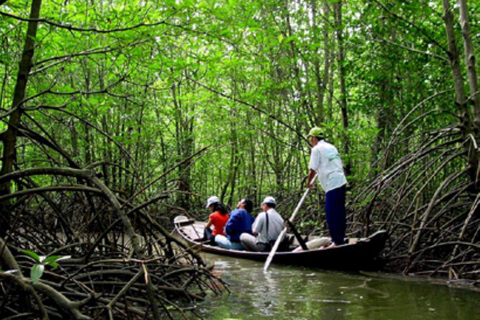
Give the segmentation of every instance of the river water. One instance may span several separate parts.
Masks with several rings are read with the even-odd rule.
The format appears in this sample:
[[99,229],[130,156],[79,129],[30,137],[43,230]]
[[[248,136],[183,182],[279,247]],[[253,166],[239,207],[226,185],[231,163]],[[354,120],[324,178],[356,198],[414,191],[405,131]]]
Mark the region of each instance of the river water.
[[454,288],[422,281],[408,281],[396,279],[387,279],[359,274],[337,272],[290,266],[283,266],[272,264],[268,273],[263,273],[263,263],[207,254],[202,254],[209,264],[214,264],[214,272],[230,285],[231,294],[222,296],[213,297],[199,305],[199,310],[205,319],[218,319],[227,320],[240,319],[245,320],[282,319],[363,320],[430,319],[434,320],[473,319],[480,319],[480,292],[459,288]]

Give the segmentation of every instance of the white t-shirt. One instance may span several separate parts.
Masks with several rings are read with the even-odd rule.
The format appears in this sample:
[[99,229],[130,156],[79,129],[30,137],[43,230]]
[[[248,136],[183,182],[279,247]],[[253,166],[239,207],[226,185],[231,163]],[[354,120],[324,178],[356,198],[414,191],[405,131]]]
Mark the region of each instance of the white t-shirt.
[[346,184],[347,182],[343,169],[343,166],[338,154],[338,150],[331,144],[321,139],[312,150],[309,164],[309,168],[317,172],[321,185],[325,192],[338,188]]
[[268,236],[267,233],[265,212],[259,213],[254,222],[252,226],[252,231],[258,233],[257,238],[257,243],[267,243],[271,240],[276,240],[280,234],[283,230],[284,226],[284,222],[282,217],[278,213],[275,209],[271,208],[267,211],[268,217]]

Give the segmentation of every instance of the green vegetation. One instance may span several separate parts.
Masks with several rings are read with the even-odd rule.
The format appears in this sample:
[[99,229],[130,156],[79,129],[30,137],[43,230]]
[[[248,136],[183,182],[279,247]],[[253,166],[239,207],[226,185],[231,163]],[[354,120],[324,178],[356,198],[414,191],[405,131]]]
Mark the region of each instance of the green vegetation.
[[21,250],[22,253],[26,254],[32,258],[36,262],[33,266],[31,270],[30,277],[32,280],[33,284],[37,284],[45,269],[45,266],[50,266],[57,270],[58,264],[57,262],[71,258],[68,256],[61,256],[55,255],[47,257],[48,256],[40,256],[32,251],[26,250]]

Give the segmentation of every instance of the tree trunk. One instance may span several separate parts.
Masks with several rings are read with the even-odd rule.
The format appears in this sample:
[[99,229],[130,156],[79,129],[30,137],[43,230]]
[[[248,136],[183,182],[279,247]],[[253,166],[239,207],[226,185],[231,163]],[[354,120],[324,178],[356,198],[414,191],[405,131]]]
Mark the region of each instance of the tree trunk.
[[474,118],[474,123],[477,135],[480,128],[480,101],[478,89],[478,80],[476,70],[475,61],[475,57],[473,49],[473,45],[471,39],[468,11],[466,0],[460,0],[460,21],[464,43],[465,55],[470,92],[470,100],[472,101]]
[[[290,58],[292,62],[292,67],[295,78],[298,94],[298,98],[301,102],[303,107],[306,109],[307,103],[305,91],[301,80],[301,72],[300,68],[298,64],[298,49],[295,45],[295,41],[289,41],[290,54]],[[287,31],[287,35],[289,38],[294,36],[294,32],[293,32],[291,23],[291,19],[288,6],[288,0],[284,0],[284,7],[286,27]]]
[[[320,92],[319,101],[322,104],[318,106],[323,109],[325,93],[327,89],[327,84],[332,76],[331,75],[332,56],[330,38],[330,28],[327,27],[326,23],[323,29],[324,30],[323,34],[324,38],[324,49],[325,53],[324,58],[324,69],[322,82],[323,86],[323,90]],[[329,17],[331,12],[328,1],[324,1],[324,14],[325,18],[329,21]],[[324,119],[323,121],[327,122],[333,120],[330,118],[326,118],[326,120],[324,115]]]
[[[193,119],[188,114],[188,110],[184,111],[188,106],[187,104],[183,105],[181,100],[179,99],[178,94],[180,94],[180,84],[173,84],[171,88],[174,109],[175,111],[175,120],[177,148],[177,153],[179,160],[187,158],[192,155],[192,151],[194,146],[193,131]],[[187,162],[179,166],[178,170],[179,174],[178,179],[178,189],[180,192],[177,199],[177,206],[189,210],[191,201],[190,200],[190,195],[191,191],[190,182],[191,162]]]
[[[340,85],[340,104],[342,116],[343,132],[344,152],[347,156],[349,153],[349,146],[348,129],[349,125],[348,121],[347,104],[347,95],[345,81],[345,69],[344,65],[345,61],[344,56],[344,43],[343,36],[342,13],[342,2],[340,1],[334,4],[335,19],[337,40],[337,46],[338,74]],[[351,175],[351,165],[349,161],[347,161],[345,170],[347,175]]]
[[[465,55],[468,76],[475,120],[472,124],[467,107],[467,100],[465,91],[460,63],[460,56],[457,48],[454,30],[453,14],[450,5],[449,0],[443,0],[443,10],[449,49],[449,59],[452,70],[456,97],[456,103],[459,107],[459,114],[462,132],[465,137],[469,136],[473,131],[474,135],[478,131],[480,122],[480,116],[479,107],[480,103],[477,97],[478,86],[477,81],[477,77],[475,69],[475,60],[470,35],[470,30],[468,20],[468,14],[465,0],[460,1],[462,33],[464,39]],[[478,152],[469,152],[468,160],[470,167],[469,173],[470,179],[474,184],[478,191],[478,179],[477,179],[480,155]],[[470,136],[475,140],[475,135]],[[470,144],[466,147],[470,150]]]
[[[21,122],[22,110],[22,103],[25,98],[29,74],[31,70],[37,32],[38,20],[40,14],[41,0],[33,0],[32,2],[27,31],[21,61],[20,61],[16,84],[14,90],[12,108],[14,110],[9,119],[7,131],[5,133],[3,142],[4,146],[3,150],[2,167],[0,172],[0,176],[12,172],[14,164],[16,160],[16,147],[19,127]],[[0,217],[0,236],[3,236],[9,227],[10,217],[10,212],[6,208],[7,203],[0,203],[1,210]],[[4,195],[10,193],[11,183],[7,181],[0,184],[0,195]]]
[[450,5],[449,0],[442,0],[443,4],[443,18],[445,23],[449,52],[449,61],[452,69],[456,99],[456,103],[459,108],[459,114],[461,121],[462,130],[469,130],[470,123],[469,116],[467,111],[466,102],[465,90],[461,72],[459,53],[457,47],[453,24],[453,14]]
[[[480,133],[480,103],[477,73],[476,74],[475,58],[472,41],[471,40],[468,10],[466,0],[460,0],[460,21],[464,43],[465,55],[470,92],[470,100],[472,104],[474,117],[473,126],[473,130],[474,135],[472,137],[476,143]],[[476,191],[480,190],[480,185],[478,180],[478,176],[480,163],[480,152],[469,152],[469,159],[470,169],[469,173],[471,181],[475,183]]]
[[[325,23],[323,28],[324,56],[323,60],[324,60],[323,74],[321,74],[320,65],[320,53],[317,49],[317,55],[314,59],[314,65],[317,93],[316,116],[316,125],[326,121],[324,109],[323,104],[324,106],[325,93],[329,79],[330,63],[329,39],[330,35],[330,31],[329,26]],[[318,28],[316,24],[317,12],[317,0],[312,0],[312,28],[315,35],[315,41],[320,41],[318,34]],[[330,14],[330,10],[328,2],[324,1],[324,6],[323,10],[325,19],[328,19]]]

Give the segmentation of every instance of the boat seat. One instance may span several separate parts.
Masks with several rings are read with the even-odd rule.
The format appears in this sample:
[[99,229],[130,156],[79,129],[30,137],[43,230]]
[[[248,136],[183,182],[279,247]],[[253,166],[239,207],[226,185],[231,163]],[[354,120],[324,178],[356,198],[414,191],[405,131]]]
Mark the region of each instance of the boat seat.
[[185,236],[194,241],[202,241],[203,235],[204,224],[197,222],[193,219],[191,219],[186,216],[178,216],[174,218],[174,223],[179,232],[183,233]]
[[200,226],[196,226],[192,224],[188,225],[186,225],[181,227],[180,230],[189,238],[194,241],[198,242],[203,240],[203,229],[205,228],[200,228]]
[[196,221],[185,216],[176,216],[174,220],[174,224],[178,225],[180,227],[194,224],[195,222]]

